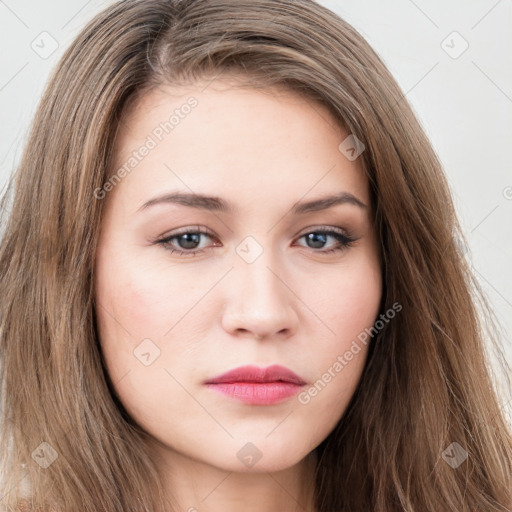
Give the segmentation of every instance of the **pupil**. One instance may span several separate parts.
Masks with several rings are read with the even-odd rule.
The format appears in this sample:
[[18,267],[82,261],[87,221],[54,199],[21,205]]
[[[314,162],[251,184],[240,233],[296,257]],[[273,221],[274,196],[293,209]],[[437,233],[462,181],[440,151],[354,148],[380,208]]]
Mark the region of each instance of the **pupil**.
[[199,237],[200,235],[196,233],[187,233],[180,236],[180,244],[184,248],[189,249],[193,249],[199,242]]
[[314,244],[320,244],[313,247],[314,248],[322,248],[325,243],[325,238],[327,235],[320,233],[310,233],[308,236],[308,240]]

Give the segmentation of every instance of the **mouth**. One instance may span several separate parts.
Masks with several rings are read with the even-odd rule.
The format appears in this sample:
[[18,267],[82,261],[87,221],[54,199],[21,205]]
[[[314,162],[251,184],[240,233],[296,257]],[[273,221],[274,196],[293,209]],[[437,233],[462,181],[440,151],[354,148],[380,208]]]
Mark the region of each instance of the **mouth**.
[[260,368],[256,366],[244,366],[236,368],[204,382],[207,388],[241,402],[253,405],[270,405],[280,403],[296,394],[306,383],[302,378],[288,368],[278,365],[274,365],[266,368]]

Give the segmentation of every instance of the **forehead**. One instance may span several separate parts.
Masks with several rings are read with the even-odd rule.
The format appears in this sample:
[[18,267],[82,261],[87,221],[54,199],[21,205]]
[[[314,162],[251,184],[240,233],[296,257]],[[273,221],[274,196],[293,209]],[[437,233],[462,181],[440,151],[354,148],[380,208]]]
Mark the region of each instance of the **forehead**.
[[130,189],[132,198],[141,205],[144,198],[157,191],[172,189],[230,197],[234,202],[258,200],[262,194],[277,199],[290,195],[299,198],[309,193],[348,191],[359,196],[364,202],[368,201],[367,181],[360,158],[351,162],[338,148],[349,134],[334,118],[326,107],[284,87],[264,89],[239,86],[235,81],[215,80],[178,87],[162,86],[140,95],[124,113],[118,132],[114,149],[115,161],[112,172],[124,166],[129,169],[115,193]]

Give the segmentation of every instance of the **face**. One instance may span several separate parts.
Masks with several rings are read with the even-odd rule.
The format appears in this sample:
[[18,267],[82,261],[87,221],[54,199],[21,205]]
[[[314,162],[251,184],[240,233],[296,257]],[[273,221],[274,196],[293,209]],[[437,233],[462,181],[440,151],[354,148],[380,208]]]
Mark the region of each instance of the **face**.
[[[105,207],[95,265],[95,303],[101,347],[116,394],[132,418],[151,436],[162,458],[184,457],[228,471],[276,471],[297,464],[327,437],[343,414],[360,379],[368,348],[358,341],[358,351],[352,349],[359,334],[372,326],[378,314],[382,290],[377,241],[372,227],[368,183],[359,158],[350,160],[338,147],[350,135],[339,127],[326,109],[286,90],[240,89],[230,82],[217,80],[205,89],[205,83],[179,88],[162,87],[140,97],[124,116],[115,146],[116,176],[95,194]],[[317,200],[334,196],[339,200],[330,203]],[[234,369],[239,369],[234,375],[217,378]]]

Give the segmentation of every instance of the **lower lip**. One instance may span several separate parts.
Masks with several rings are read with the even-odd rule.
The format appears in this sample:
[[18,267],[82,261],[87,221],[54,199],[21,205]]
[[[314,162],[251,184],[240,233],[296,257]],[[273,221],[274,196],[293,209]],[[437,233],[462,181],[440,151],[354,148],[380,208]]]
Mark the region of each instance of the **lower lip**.
[[207,387],[225,395],[248,404],[257,405],[270,405],[278,403],[298,393],[302,386],[293,383],[276,381],[278,382],[254,383],[256,382],[242,382],[207,384]]

